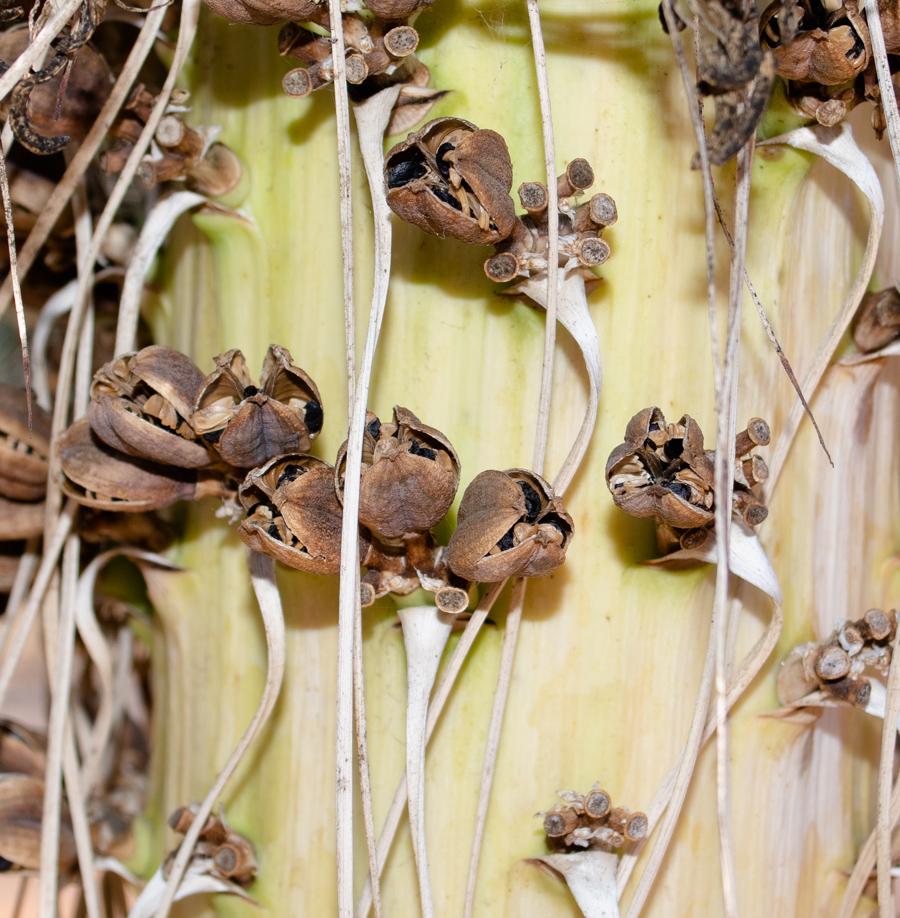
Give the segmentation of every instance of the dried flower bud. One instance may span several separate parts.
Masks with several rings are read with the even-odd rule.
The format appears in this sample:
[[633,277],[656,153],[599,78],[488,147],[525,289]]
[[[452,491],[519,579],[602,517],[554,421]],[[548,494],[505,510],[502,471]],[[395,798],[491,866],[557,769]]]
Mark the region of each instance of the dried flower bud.
[[42,499],[45,493],[48,470],[49,441],[51,424],[49,415],[37,406],[33,405],[32,430],[29,435],[26,394],[24,390],[0,382],[0,495],[16,501],[34,501]]
[[612,452],[606,466],[606,480],[616,505],[629,514],[638,517],[656,517],[675,529],[693,529],[705,526],[714,519],[714,465],[703,449],[703,433],[687,414],[675,425],[667,425],[659,408],[650,407],[635,415],[628,424],[625,442]]
[[237,468],[247,469],[259,466],[275,456],[290,452],[306,452],[321,429],[323,421],[321,398],[314,382],[305,372],[292,364],[292,357],[286,348],[274,344],[269,347],[263,366],[259,388],[252,385],[243,355],[239,350],[232,350],[214,359],[218,369],[205,380],[196,399],[192,422],[197,434],[218,452],[224,461]]
[[865,294],[853,332],[854,341],[861,353],[868,353],[882,348],[900,335],[900,293],[894,286],[884,290]]
[[384,170],[389,206],[402,218],[428,233],[442,237],[449,235],[471,244],[491,245],[509,236],[515,222],[515,209],[510,193],[512,185],[512,167],[505,140],[494,131],[478,129],[474,124],[457,118],[442,118],[430,122],[388,153]]
[[197,496],[197,481],[195,472],[157,465],[124,455],[108,447],[93,432],[87,417],[74,423],[60,438],[58,447],[63,475],[62,490],[80,504],[98,509],[131,512],[158,509],[181,500]]
[[511,576],[545,576],[556,570],[563,562],[573,535],[573,521],[548,483],[535,473],[520,468],[503,471],[485,471],[478,475],[467,488],[459,508],[457,527],[447,547],[445,557],[448,565],[454,573],[468,580],[483,582],[496,582]]
[[135,354],[125,354],[104,366],[94,375],[88,416],[93,430],[104,443],[125,454],[183,468],[204,468],[211,464],[212,458],[207,448],[195,439],[195,432],[190,422],[196,397],[204,381],[203,374],[189,358],[172,348],[151,345]]
[[[422,423],[411,411],[395,405],[392,424],[381,424],[371,413],[367,418],[360,488],[359,522],[381,538],[389,540],[410,539],[426,532],[443,518],[452,503],[459,483],[460,465],[457,454],[443,433]],[[346,462],[346,442],[339,451],[336,466],[336,490],[342,494]]]
[[[247,517],[239,527],[239,536],[249,546],[280,561],[287,566],[312,573],[333,574],[339,573],[342,520],[342,508],[334,491],[334,470],[329,464],[315,457],[300,453],[290,453],[275,458],[249,473],[238,491],[239,500],[247,511]],[[360,538],[360,557],[365,555],[366,543]]]

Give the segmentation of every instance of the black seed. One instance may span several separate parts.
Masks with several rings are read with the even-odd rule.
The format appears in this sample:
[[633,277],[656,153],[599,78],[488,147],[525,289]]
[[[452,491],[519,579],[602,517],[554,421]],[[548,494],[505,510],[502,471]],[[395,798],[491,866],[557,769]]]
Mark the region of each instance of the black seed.
[[684,500],[689,500],[690,496],[690,488],[681,482],[673,481],[664,484],[664,487]]
[[526,522],[534,523],[541,509],[541,499],[538,493],[527,483],[523,481],[517,481],[524,495],[526,506]]
[[431,187],[432,193],[442,201],[462,213],[462,205],[452,194],[439,187]]
[[420,446],[415,440],[411,440],[410,443],[409,453],[435,462],[435,452],[429,448]]
[[259,390],[256,386],[250,385],[244,388],[243,394],[244,398],[251,397],[258,394]]
[[0,872],[5,872],[9,870],[14,866],[12,862],[0,856]]
[[276,524],[271,523],[267,530],[268,535],[277,540],[282,541],[280,533]]
[[511,528],[500,540],[497,544],[501,551],[505,551],[511,549],[513,546],[513,529]]
[[682,455],[683,449],[683,438],[674,438],[667,441],[664,446],[664,453],[669,460],[673,460],[678,458]]
[[650,432],[659,431],[660,427],[658,423],[657,422],[653,422],[649,425],[648,430]]
[[449,180],[450,164],[443,159],[447,152],[454,150],[453,144],[446,142],[439,147],[436,156],[436,162],[441,175],[445,180]]
[[249,508],[247,512],[247,518],[251,517],[260,507],[267,506],[262,502],[258,502]]
[[323,411],[320,403],[315,400],[311,400],[305,405],[304,416],[304,421],[310,435],[313,436],[321,430],[323,422]]
[[209,444],[214,444],[218,442],[226,428],[221,428],[221,429],[202,434],[202,439]]
[[295,464],[287,464],[279,476],[277,482],[276,488],[280,488],[284,484],[293,481],[303,473],[301,467]]
[[548,524],[552,526],[562,533],[564,537],[563,546],[568,536],[571,529],[562,520],[560,517],[555,514],[551,514],[541,519],[541,524]]
[[643,447],[647,450],[656,450],[656,445],[650,438],[646,438],[644,442]]
[[858,32],[854,28],[853,32],[854,40],[854,46],[845,53],[845,57],[849,60],[854,60],[865,52],[865,45]]
[[427,171],[426,167],[422,163],[409,161],[400,163],[390,169],[388,177],[388,188],[391,189],[404,186],[410,182],[425,175]]
[[381,423],[379,419],[376,416],[366,427],[367,431],[372,435],[372,437],[377,439],[379,435]]
[[181,427],[185,423],[185,419],[176,411],[176,428]]

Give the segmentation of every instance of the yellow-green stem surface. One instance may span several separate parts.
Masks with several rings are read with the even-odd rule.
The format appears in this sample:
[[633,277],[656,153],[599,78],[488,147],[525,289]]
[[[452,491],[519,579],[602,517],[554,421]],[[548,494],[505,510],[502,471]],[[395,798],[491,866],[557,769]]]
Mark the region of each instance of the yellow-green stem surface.
[[[520,860],[546,851],[537,811],[553,806],[557,788],[587,789],[598,779],[616,804],[645,809],[686,738],[710,622],[713,570],[669,573],[640,566],[656,550],[652,523],[627,517],[614,507],[604,481],[604,464],[634,412],[655,403],[672,421],[689,412],[712,437],[715,419],[706,301],[701,181],[688,167],[694,148],[683,92],[654,0],[548,0],[542,6],[559,164],[581,155],[594,165],[599,190],[614,196],[621,217],[606,235],[613,252],[589,301],[603,349],[605,377],[597,429],[585,462],[565,498],[577,531],[564,568],[529,589],[487,826],[475,911],[477,916],[578,916],[567,888]],[[738,889],[743,916],[834,914],[857,844],[872,826],[872,769],[877,760],[878,726],[860,712],[828,711],[814,729],[757,717],[777,706],[774,677],[789,648],[892,598],[882,592],[882,570],[897,540],[897,436],[876,419],[897,416],[897,373],[887,369],[874,382],[848,371],[830,373],[814,406],[838,467],[831,471],[805,421],[760,535],[785,589],[785,630],[776,654],[734,713],[732,743],[734,819]],[[195,123],[218,124],[248,172],[241,208],[250,223],[210,214],[182,221],[170,240],[154,321],[160,340],[186,349],[208,373],[213,355],[237,346],[257,370],[269,342],[286,345],[324,394],[326,426],[312,451],[331,462],[346,433],[338,187],[332,94],[326,89],[301,102],[282,95],[275,29],[231,26],[206,15],[188,74]],[[521,302],[498,297],[480,267],[490,251],[430,237],[395,223],[392,284],[369,405],[383,418],[399,403],[448,435],[461,455],[463,486],[482,469],[527,466],[533,441],[542,349],[543,315]],[[253,713],[264,680],[265,644],[236,532],[205,505],[189,509],[187,535],[174,554],[187,573],[153,575],[150,585],[160,624],[155,652],[155,857],[176,840],[161,821],[175,806],[201,798]],[[273,719],[225,795],[226,816],[256,847],[261,872],[252,892],[274,918],[335,914],[333,778],[337,581],[280,570],[287,625],[287,676]],[[844,182],[796,152],[779,149],[755,157],[747,266],[800,377],[854,277],[865,240],[864,205]],[[434,109],[501,131],[509,144],[518,183],[543,178],[539,114],[524,3],[438,0],[416,22],[433,86],[455,90]],[[436,915],[461,915],[481,765],[507,599],[504,593],[466,665],[427,755],[427,832]],[[405,658],[391,603],[364,611],[368,730],[376,826],[380,826],[404,764]],[[720,911],[713,757],[702,754],[678,829],[645,915],[715,917]],[[794,396],[748,300],[745,310],[738,421],[762,415],[777,435]],[[560,333],[547,468],[558,469],[581,422],[587,385],[579,354]],[[419,915],[412,849],[405,820],[382,878],[385,916]],[[364,336],[372,271],[370,206],[359,159],[354,162],[358,342]],[[768,605],[745,586],[736,653],[743,655],[768,622]],[[365,878],[362,818],[357,819],[357,890]],[[259,914],[221,896],[214,905],[222,914]],[[728,271],[724,243],[717,251],[722,307]],[[715,176],[727,211],[734,171]]]

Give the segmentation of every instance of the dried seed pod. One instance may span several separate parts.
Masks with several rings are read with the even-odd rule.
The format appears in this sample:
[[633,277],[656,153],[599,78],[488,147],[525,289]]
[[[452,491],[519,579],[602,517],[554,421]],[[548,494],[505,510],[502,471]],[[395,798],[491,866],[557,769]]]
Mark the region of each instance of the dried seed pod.
[[512,166],[505,140],[494,131],[479,129],[472,123],[457,118],[442,118],[430,122],[387,154],[384,171],[388,203],[397,215],[430,234],[442,237],[449,235],[471,244],[489,245],[499,242],[512,232],[516,217],[514,204],[510,194],[512,183]]
[[[381,424],[371,412],[367,419],[361,479],[359,521],[382,539],[397,540],[411,539],[426,532],[443,518],[452,503],[459,483],[460,465],[458,457],[449,440],[439,431],[424,424],[408,409],[395,405],[392,424]],[[338,495],[342,494],[346,463],[346,442],[338,453],[335,482]]]
[[703,449],[703,434],[696,422],[686,415],[675,425],[667,425],[659,408],[651,407],[640,412],[631,419],[626,430],[626,440],[610,454],[606,467],[606,480],[616,505],[625,512],[638,517],[656,517],[674,529],[703,528],[714,519],[714,464]]
[[[216,13],[231,22],[261,25],[273,25],[291,21],[314,21],[321,18],[323,5],[311,0],[205,0],[208,6]],[[327,21],[327,5],[324,15]]]
[[60,438],[58,446],[63,476],[62,491],[80,504],[102,510],[133,512],[162,508],[178,501],[198,496],[196,472],[158,465],[121,454],[104,444],[94,433],[87,418],[74,422]]
[[364,0],[366,8],[378,17],[388,20],[397,20],[406,19],[422,6],[430,5],[434,0]]
[[478,475],[467,488],[459,508],[457,527],[446,549],[445,560],[455,574],[471,581],[494,582],[513,576],[545,576],[556,570],[563,562],[573,535],[573,521],[548,483],[535,473],[520,468],[503,471],[486,470]]
[[869,293],[863,299],[853,332],[853,339],[861,353],[868,353],[882,348],[900,335],[900,293],[894,286],[881,291]]
[[248,469],[260,466],[271,458],[285,453],[306,451],[321,429],[323,421],[321,398],[314,382],[304,371],[293,365],[290,353],[286,348],[273,344],[269,347],[263,366],[259,387],[252,385],[243,355],[239,350],[232,350],[214,359],[218,369],[204,381],[197,396],[192,422],[197,434],[218,452],[224,461],[237,468]]
[[24,390],[0,382],[0,495],[15,501],[34,501],[42,499],[46,491],[50,430],[50,416],[37,406],[33,405],[32,430],[29,435],[26,394]]
[[203,374],[190,359],[173,348],[152,346],[133,354],[126,354],[105,365],[95,374],[91,389],[91,401],[88,413],[92,429],[103,442],[126,455],[184,468],[206,468],[214,461],[205,445],[195,439],[196,435],[190,422],[196,397],[204,381]]
[[46,738],[11,720],[0,720],[0,773],[26,775],[43,779],[46,766]]
[[[16,774],[0,775],[0,860],[24,869],[38,869],[40,865],[40,845],[44,782],[41,778]],[[59,868],[62,873],[68,872],[75,865],[76,859],[75,843],[68,808],[64,802],[62,806],[59,847]]]
[[[287,566],[312,573],[333,574],[339,573],[342,519],[342,508],[334,491],[334,470],[329,464],[315,457],[300,453],[291,453],[275,458],[249,473],[239,489],[238,496],[248,515],[239,528],[239,536],[249,546],[280,561]],[[364,557],[367,547],[365,541],[360,538],[360,556]]]

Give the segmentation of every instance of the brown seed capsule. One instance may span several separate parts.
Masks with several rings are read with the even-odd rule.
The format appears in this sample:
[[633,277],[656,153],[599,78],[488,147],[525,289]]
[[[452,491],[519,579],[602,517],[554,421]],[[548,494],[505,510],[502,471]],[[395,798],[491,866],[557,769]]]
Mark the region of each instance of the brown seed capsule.
[[0,720],[0,773],[26,775],[43,779],[46,767],[46,738],[11,720]]
[[42,499],[46,491],[48,468],[50,425],[50,416],[36,405],[32,405],[32,430],[29,434],[26,391],[0,382],[0,495],[15,501],[36,501]]
[[835,646],[827,646],[822,649],[816,658],[814,665],[815,671],[819,678],[828,681],[842,679],[850,672],[850,657],[842,648]]
[[365,6],[378,17],[389,20],[399,20],[408,18],[421,6],[429,5],[434,0],[365,0]]
[[494,582],[513,576],[545,576],[556,570],[563,562],[573,535],[573,522],[548,483],[535,473],[520,468],[503,471],[485,471],[478,475],[467,488],[459,508],[457,527],[446,549],[445,558],[450,569],[459,576],[471,581]]
[[[20,868],[35,870],[40,868],[41,827],[44,786],[44,779],[16,774],[0,775],[0,858]],[[64,801],[61,816],[58,867],[64,874],[74,866],[76,859],[75,843],[68,809]]]
[[605,816],[609,812],[611,805],[611,800],[608,794],[604,791],[597,788],[594,788],[584,796],[584,811],[586,815],[594,819],[599,819]]
[[564,837],[580,825],[580,818],[573,808],[565,808],[567,809],[553,810],[545,814],[543,824],[545,833],[552,838]]
[[196,433],[229,464],[240,469],[254,468],[283,453],[307,451],[321,429],[323,421],[321,398],[314,382],[304,371],[293,365],[290,353],[285,347],[270,345],[264,362],[259,388],[252,384],[242,353],[236,349],[214,358],[218,369],[203,382],[196,400],[192,421]]
[[[371,429],[367,429],[364,462],[361,478],[359,520],[363,524],[384,540],[410,539],[426,532],[443,518],[452,503],[459,482],[460,466],[457,454],[443,433],[422,423],[411,411],[395,405],[392,425],[381,425],[370,419]],[[336,490],[342,495],[346,460],[346,442],[339,451],[336,466]]]
[[87,418],[74,422],[60,438],[58,446],[63,476],[62,491],[80,504],[98,509],[122,512],[135,512],[162,508],[183,499],[190,499],[197,495],[197,483],[196,472],[169,466],[163,466],[126,456],[108,447],[94,433]]
[[[247,545],[280,561],[287,566],[312,573],[335,574],[339,572],[342,519],[342,509],[334,490],[334,471],[329,464],[315,457],[300,453],[290,453],[275,458],[248,473],[238,492],[238,498],[249,514],[239,527],[239,535]],[[365,556],[366,544],[360,539],[360,557]]]
[[442,118],[429,123],[387,153],[384,170],[388,203],[397,215],[430,234],[442,237],[449,235],[472,244],[488,245],[497,243],[510,234],[515,223],[515,209],[510,193],[512,182],[512,167],[505,141],[494,131],[479,129],[469,122],[455,118]]

